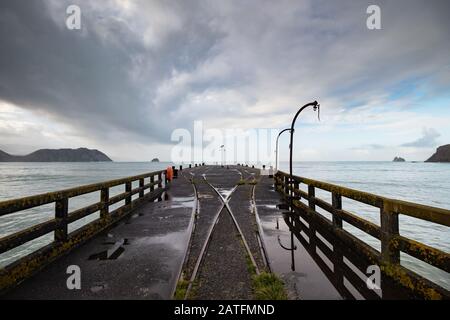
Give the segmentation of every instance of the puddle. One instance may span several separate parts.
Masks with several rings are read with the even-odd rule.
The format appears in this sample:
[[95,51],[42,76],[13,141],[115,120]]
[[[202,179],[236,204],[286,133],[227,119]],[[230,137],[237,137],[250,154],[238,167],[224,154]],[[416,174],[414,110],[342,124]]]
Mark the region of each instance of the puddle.
[[[262,235],[271,268],[275,273],[279,274],[286,284],[291,297],[303,299],[330,299],[334,300],[347,299],[380,299],[381,291],[368,289],[366,283],[367,276],[365,272],[370,263],[354,252],[345,250],[337,239],[322,230],[309,218],[291,214],[277,209],[258,216],[263,230]],[[384,281],[382,274],[383,291],[387,297],[405,298],[405,293],[399,288]]]
[[226,201],[231,194],[235,188],[236,187],[231,187],[233,188],[216,188],[217,190]]
[[160,207],[163,208],[167,209],[182,208],[193,208],[195,205],[195,199],[193,196],[187,197],[173,197],[169,192],[168,194],[168,199],[161,204]]
[[124,245],[129,245],[130,243],[128,239],[122,239],[122,240],[114,242],[106,242],[103,244],[110,245],[112,244],[112,248],[93,254],[89,256],[88,260],[114,260],[118,258],[125,250]]
[[266,204],[257,206],[271,209],[271,212],[258,216],[263,230],[262,235],[271,269],[285,281],[290,297],[294,299],[329,299],[338,300],[343,298],[318,266],[295,236],[291,238],[291,233],[288,226],[285,221],[284,216],[278,205],[274,204]]
[[187,230],[182,231],[174,232],[163,235],[156,236],[150,237],[142,237],[134,240],[132,245],[141,246],[146,246],[156,244],[161,244],[169,246],[170,248],[178,251],[182,251],[186,246],[186,237],[188,239]]
[[264,205],[262,206],[268,209],[277,209],[277,205]]

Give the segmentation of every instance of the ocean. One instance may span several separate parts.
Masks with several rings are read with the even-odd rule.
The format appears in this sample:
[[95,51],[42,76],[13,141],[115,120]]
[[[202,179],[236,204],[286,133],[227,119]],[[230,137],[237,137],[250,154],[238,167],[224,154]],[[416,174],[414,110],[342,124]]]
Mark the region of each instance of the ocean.
[[[437,163],[351,162],[294,162],[294,174],[384,196],[442,208],[450,209],[450,164]],[[163,162],[157,163],[98,162],[100,163],[0,163],[0,201],[22,197],[135,175],[163,169],[172,164]],[[448,252],[450,251],[450,228],[400,215],[400,234]],[[0,238],[18,230],[51,219],[54,214],[54,205],[47,205],[17,213],[0,217]],[[448,274],[411,257],[402,254],[402,263],[419,273],[431,278],[437,283],[450,289],[450,281]],[[52,241],[52,235],[47,235],[0,255],[0,267],[8,264],[22,256]],[[379,211],[375,208],[343,198],[343,208],[379,225]],[[98,193],[70,199],[69,203],[70,211],[98,201]],[[345,223],[344,228],[358,236],[379,250],[379,241]],[[98,217],[94,215],[70,226],[69,231]],[[315,191],[317,196],[331,202],[330,193]],[[280,170],[288,171],[288,162],[280,162]],[[113,187],[111,196],[124,191]]]

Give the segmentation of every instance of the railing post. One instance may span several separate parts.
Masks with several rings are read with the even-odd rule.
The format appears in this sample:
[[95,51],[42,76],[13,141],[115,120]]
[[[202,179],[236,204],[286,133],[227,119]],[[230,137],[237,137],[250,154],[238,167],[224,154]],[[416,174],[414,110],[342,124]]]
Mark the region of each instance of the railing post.
[[144,178],[140,178],[142,179],[139,179],[139,185],[140,189],[139,194],[139,198],[145,197],[144,196]]
[[396,264],[400,263],[400,252],[398,248],[394,246],[392,242],[394,237],[399,235],[399,224],[398,213],[395,213],[385,201],[380,211],[381,238],[381,259],[384,263],[391,264]]
[[151,185],[150,188],[150,192],[153,192],[155,190],[154,185],[155,180],[154,179],[154,175],[152,174],[151,178],[150,176],[150,181]]
[[162,173],[160,173],[162,172],[158,173],[158,188],[162,188],[162,180],[163,182],[162,177]]
[[280,189],[280,183],[278,181],[279,177],[279,173],[276,173],[274,176],[274,189],[277,191],[281,190]]
[[[309,225],[310,237],[310,246],[316,250],[316,229],[313,218],[307,221]],[[315,199],[315,187],[310,185],[308,185],[308,206],[311,210],[315,211],[316,210]]]
[[[162,188],[162,174],[160,171],[158,174],[158,188]],[[162,201],[161,193],[159,197],[158,196],[158,201]]]
[[293,188],[295,188],[292,191],[292,196],[293,196],[295,200],[299,200],[300,202],[301,198],[301,194],[296,195],[295,192],[296,189],[299,189],[299,184],[298,182],[294,180]]
[[100,211],[100,218],[103,219],[107,219],[109,215],[109,188],[102,188],[101,191],[100,196],[100,200],[102,204],[102,208]]
[[315,211],[315,202],[314,200],[315,196],[315,187],[310,185],[308,185],[308,205],[310,209]]
[[332,215],[333,225],[335,228],[342,228],[342,218],[338,216],[336,211],[342,209],[342,199],[341,195],[334,192],[332,194],[332,205],[333,211]]
[[[125,192],[131,192],[132,188],[132,183],[133,182],[129,181],[125,183]],[[125,205],[127,205],[131,204],[132,197],[133,196],[129,195],[125,198]]]
[[62,198],[64,199],[57,200],[55,203],[55,219],[57,219],[61,223],[60,227],[56,229],[54,233],[54,237],[55,241],[62,242],[67,241],[68,235],[68,225],[67,221],[68,213],[68,198]]
[[288,201],[289,199],[289,178],[286,174],[284,177],[284,189],[285,197],[286,197]]

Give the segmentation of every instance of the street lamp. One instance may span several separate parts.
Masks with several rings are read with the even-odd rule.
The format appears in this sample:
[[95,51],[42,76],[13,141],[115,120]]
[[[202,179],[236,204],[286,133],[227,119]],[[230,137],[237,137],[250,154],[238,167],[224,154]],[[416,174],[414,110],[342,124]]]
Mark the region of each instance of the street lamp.
[[221,154],[221,164],[222,168],[224,166],[225,154],[225,150],[224,145],[222,145],[220,146]]
[[287,129],[283,129],[278,135],[276,141],[276,152],[275,150],[276,155],[275,172],[275,174],[278,170],[278,143],[280,135],[284,132],[292,130],[289,128],[285,128]]
[[[320,121],[320,107],[319,102],[315,101],[307,104],[306,104],[298,110],[294,118],[293,119],[290,130],[290,146],[289,144],[290,152],[290,162],[289,167],[290,171],[289,182],[290,191],[292,194],[293,190],[293,174],[292,170],[293,150],[294,126],[297,119],[297,118],[302,111],[308,107],[312,106],[314,111],[318,110],[318,117]],[[291,193],[290,200],[290,205],[292,211],[293,205],[293,198]]]

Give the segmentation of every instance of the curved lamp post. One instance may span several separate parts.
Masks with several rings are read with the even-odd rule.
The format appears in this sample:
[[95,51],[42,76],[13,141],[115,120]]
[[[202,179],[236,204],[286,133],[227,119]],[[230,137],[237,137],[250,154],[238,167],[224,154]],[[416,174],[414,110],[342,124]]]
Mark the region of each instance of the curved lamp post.
[[292,194],[293,190],[293,172],[292,168],[293,150],[293,145],[294,129],[295,123],[299,115],[302,111],[308,107],[313,107],[314,111],[318,110],[319,121],[320,119],[320,107],[319,102],[316,101],[306,104],[298,110],[294,118],[293,119],[290,130],[290,146],[289,144],[290,152],[290,159],[289,170],[290,168],[289,184],[291,196],[290,197],[290,204],[291,210],[292,212],[293,204],[293,198]]
[[281,135],[283,133],[287,131],[288,131],[292,130],[289,128],[285,128],[287,129],[284,129],[280,132],[279,133],[276,140],[276,152],[275,150],[276,155],[275,172],[275,174],[278,170],[278,144],[279,138]]

